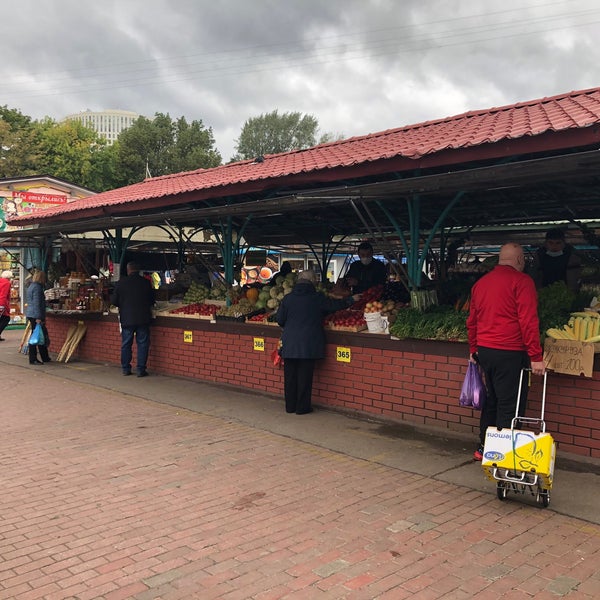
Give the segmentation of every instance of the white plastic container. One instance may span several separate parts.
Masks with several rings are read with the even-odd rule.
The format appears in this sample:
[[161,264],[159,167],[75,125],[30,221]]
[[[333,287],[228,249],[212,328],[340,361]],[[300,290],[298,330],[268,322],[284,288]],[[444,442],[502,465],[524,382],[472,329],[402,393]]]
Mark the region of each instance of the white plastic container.
[[381,312],[369,312],[364,314],[364,318],[366,322],[368,331],[371,333],[388,333],[388,317],[382,317]]

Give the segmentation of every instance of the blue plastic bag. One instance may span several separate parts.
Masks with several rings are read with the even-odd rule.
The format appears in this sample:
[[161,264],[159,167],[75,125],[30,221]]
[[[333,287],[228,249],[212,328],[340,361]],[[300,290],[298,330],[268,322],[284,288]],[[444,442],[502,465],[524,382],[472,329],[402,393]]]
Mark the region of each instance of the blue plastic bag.
[[476,363],[469,361],[467,372],[463,383],[459,400],[460,406],[471,407],[477,410],[481,410],[487,397],[487,392],[480,372],[479,367]]
[[29,339],[28,345],[45,345],[45,339],[41,323],[37,323]]

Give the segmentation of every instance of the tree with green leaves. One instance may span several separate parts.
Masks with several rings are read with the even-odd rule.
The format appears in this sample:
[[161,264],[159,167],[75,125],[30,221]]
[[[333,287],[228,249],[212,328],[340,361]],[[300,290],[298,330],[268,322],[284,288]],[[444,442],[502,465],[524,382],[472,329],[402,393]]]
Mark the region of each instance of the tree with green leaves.
[[[290,112],[279,114],[277,109],[272,112],[248,119],[243,126],[239,138],[236,142],[236,156],[231,160],[251,159],[268,154],[273,154],[311,147],[317,144],[317,135],[319,127],[318,120],[312,115],[295,112]],[[319,141],[329,141],[330,135],[325,133],[325,138]]]
[[39,123],[39,144],[40,158],[38,162],[39,172],[57,177],[97,191],[102,191],[111,187],[112,182],[107,181],[106,163],[113,160],[111,153],[107,149],[107,143],[91,128],[75,120],[58,123],[47,117]]
[[9,177],[33,175],[38,172],[39,149],[38,144],[37,129],[30,117],[24,115],[16,109],[10,109],[6,106],[0,106],[0,177],[5,178]]
[[221,156],[215,148],[215,142],[211,128],[205,128],[201,120],[194,120],[189,124],[183,116],[175,121],[167,114],[157,113],[153,119],[139,117],[131,127],[121,133],[115,145],[118,168],[116,185],[127,185],[141,181],[149,175],[153,177],[203,168],[210,168],[221,165]]

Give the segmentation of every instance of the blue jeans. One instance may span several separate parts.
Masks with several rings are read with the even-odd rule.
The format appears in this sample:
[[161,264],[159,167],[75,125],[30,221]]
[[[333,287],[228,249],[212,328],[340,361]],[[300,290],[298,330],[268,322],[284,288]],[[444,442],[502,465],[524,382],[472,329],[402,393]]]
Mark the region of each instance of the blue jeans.
[[121,350],[121,365],[123,372],[131,372],[132,349],[134,338],[135,337],[137,348],[137,372],[142,373],[146,371],[147,362],[150,344],[150,329],[149,325],[138,325],[129,327],[122,327],[121,335],[122,339]]

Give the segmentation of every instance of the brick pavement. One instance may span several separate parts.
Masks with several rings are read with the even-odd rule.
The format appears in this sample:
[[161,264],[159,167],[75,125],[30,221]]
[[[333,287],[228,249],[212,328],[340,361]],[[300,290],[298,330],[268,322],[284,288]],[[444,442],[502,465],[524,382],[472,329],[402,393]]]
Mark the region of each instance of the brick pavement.
[[[519,502],[500,503],[491,495],[359,459],[223,418],[191,412],[126,394],[65,380],[55,374],[7,365],[3,370],[3,392],[0,404],[0,471],[3,483],[0,498],[0,599],[132,599],[273,600],[350,599],[355,600],[533,598],[593,599],[600,588],[600,526]],[[307,428],[319,414],[305,416]]]

